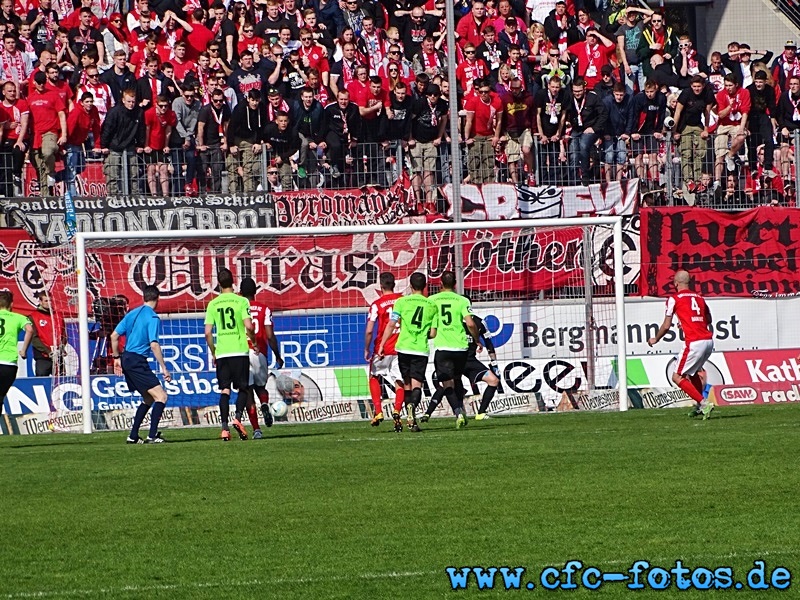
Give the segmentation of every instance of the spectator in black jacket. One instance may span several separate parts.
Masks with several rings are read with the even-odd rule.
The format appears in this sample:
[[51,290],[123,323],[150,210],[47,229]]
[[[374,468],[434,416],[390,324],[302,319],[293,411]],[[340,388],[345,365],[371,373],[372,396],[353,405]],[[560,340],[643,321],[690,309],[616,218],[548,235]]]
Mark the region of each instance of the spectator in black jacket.
[[289,115],[283,111],[278,111],[273,122],[268,123],[264,131],[265,149],[269,152],[270,164],[278,168],[281,184],[284,191],[291,191],[293,187],[293,173],[296,166],[300,147],[300,139],[289,126]]
[[750,132],[748,143],[749,164],[752,173],[758,169],[757,148],[764,144],[764,172],[768,178],[772,178],[774,157],[774,134],[776,127],[776,105],[774,88],[767,83],[767,74],[762,70],[758,70],[753,77],[753,83],[746,88],[750,95],[751,105],[748,122],[748,128]]
[[628,136],[627,129],[632,113],[632,99],[626,92],[625,85],[619,81],[614,86],[611,94],[603,98],[602,102],[608,116],[603,138],[603,146],[606,182],[610,183],[613,178],[620,182],[626,173]]
[[268,121],[260,90],[252,89],[247,92],[246,101],[238,104],[233,111],[227,133],[227,143],[231,155],[238,158],[240,164],[243,183],[243,189],[246,194],[252,194],[257,190],[260,158],[266,127]]
[[350,101],[350,93],[346,90],[340,90],[337,94],[337,101],[325,107],[326,118],[328,125],[328,132],[325,140],[328,151],[327,155],[330,162],[330,172],[334,182],[334,187],[340,187],[340,178],[345,168],[346,161],[352,165],[352,157],[349,153],[350,149],[356,146],[358,141],[356,137],[361,128],[361,120],[358,106]]
[[122,92],[127,89],[136,90],[136,77],[130,70],[127,65],[127,56],[124,50],[117,50],[113,56],[113,67],[101,74],[100,81],[109,85],[115,104],[120,104],[122,97]]
[[631,146],[638,177],[644,181],[648,180],[643,158],[647,154],[649,175],[652,180],[657,181],[659,168],[657,159],[659,142],[665,138],[662,132],[666,114],[667,100],[666,96],[658,90],[658,86],[653,80],[647,80],[644,86],[644,91],[637,93],[633,98],[626,132],[631,136]]
[[300,100],[296,103],[294,112],[295,116],[295,125],[294,130],[299,139],[300,145],[298,164],[298,175],[300,187],[304,187],[306,177],[312,173],[316,179],[317,159],[325,150],[327,145],[325,141],[327,134],[327,119],[323,106],[314,97],[314,91],[306,86],[300,93]]
[[[102,126],[100,144],[102,151],[106,156],[103,169],[106,181],[106,188],[109,196],[120,195],[123,190],[121,183],[124,176],[130,183],[130,193],[135,195],[140,193],[139,179],[140,175],[138,154],[143,150],[145,143],[145,131],[143,113],[136,103],[136,95],[133,90],[127,89],[122,94],[122,101],[108,112]],[[123,171],[124,159],[127,159],[127,171]]]
[[570,139],[569,164],[571,173],[570,178],[572,182],[577,182],[579,177],[582,185],[588,185],[591,179],[589,168],[589,155],[591,149],[606,126],[607,113],[598,96],[592,91],[586,91],[586,82],[578,76],[572,84],[572,94],[566,103],[566,119],[572,126],[572,131]]

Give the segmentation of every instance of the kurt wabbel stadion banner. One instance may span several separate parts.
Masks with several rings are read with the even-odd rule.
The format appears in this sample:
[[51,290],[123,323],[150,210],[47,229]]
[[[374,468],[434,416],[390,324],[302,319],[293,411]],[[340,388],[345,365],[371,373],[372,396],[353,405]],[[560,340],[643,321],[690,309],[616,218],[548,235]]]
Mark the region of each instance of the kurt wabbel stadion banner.
[[676,270],[683,269],[689,272],[694,280],[695,289],[705,296],[723,296],[778,297],[800,295],[800,269],[798,263],[798,254],[800,250],[800,210],[773,207],[760,207],[755,209],[737,213],[727,213],[708,209],[688,208],[642,208],[641,213],[641,249],[642,265],[640,281],[641,295],[664,296],[672,291],[672,280]]

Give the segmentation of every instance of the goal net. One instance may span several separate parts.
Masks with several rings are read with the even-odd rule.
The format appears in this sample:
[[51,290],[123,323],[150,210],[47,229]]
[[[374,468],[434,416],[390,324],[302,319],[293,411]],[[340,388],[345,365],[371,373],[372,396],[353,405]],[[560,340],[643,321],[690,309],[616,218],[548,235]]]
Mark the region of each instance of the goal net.
[[[570,410],[627,409],[619,398],[624,341],[616,336],[624,324],[621,237],[620,217],[563,220],[513,221],[474,224],[414,223],[382,227],[166,232],[160,237],[150,232],[119,234],[79,233],[75,250],[76,279],[54,287],[53,306],[71,321],[68,338],[76,356],[57,377],[55,391],[70,399],[60,406],[83,409],[85,430],[127,429],[140,399],[113,370],[108,336],[128,309],[141,305],[144,285],[156,285],[160,292],[158,311],[162,320],[161,347],[173,380],[165,386],[170,398],[162,420],[163,427],[212,426],[219,424],[219,395],[212,358],[204,338],[204,315],[207,304],[219,291],[217,272],[223,266],[233,271],[236,291],[243,277],[252,277],[258,285],[256,300],[272,308],[275,332],[285,364],[278,370],[271,352],[268,356],[271,372],[267,387],[271,402],[282,397],[289,405],[286,422],[369,420],[373,414],[364,344],[368,305],[380,296],[379,275],[388,271],[396,277],[396,292],[409,293],[409,277],[416,271],[427,275],[430,294],[438,291],[442,272],[453,268],[495,345],[500,385],[488,412],[498,415]],[[464,380],[467,412],[475,413],[485,383]],[[424,405],[436,387],[431,353],[423,397]],[[386,415],[394,398],[393,382],[381,381]],[[433,416],[448,416],[451,410],[444,401]],[[490,367],[485,350],[476,357]]]

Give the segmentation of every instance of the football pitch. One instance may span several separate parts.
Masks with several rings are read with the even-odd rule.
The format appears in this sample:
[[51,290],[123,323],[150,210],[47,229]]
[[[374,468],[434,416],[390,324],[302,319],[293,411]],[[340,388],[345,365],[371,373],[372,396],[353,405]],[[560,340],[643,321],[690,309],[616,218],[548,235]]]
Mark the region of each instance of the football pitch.
[[[543,569],[576,560],[599,571],[625,574],[638,559],[668,570],[680,559],[688,569],[731,567],[733,582],[744,582],[755,561],[765,560],[766,583],[779,565],[800,578],[800,530],[797,501],[800,484],[800,405],[719,408],[708,422],[690,420],[683,410],[638,410],[624,414],[572,413],[473,421],[460,432],[449,419],[432,421],[422,432],[394,434],[389,420],[376,429],[363,424],[275,426],[260,440],[219,442],[216,429],[165,430],[169,445],[125,446],[125,434],[18,436],[0,439],[3,532],[0,547],[0,598],[199,598],[358,599],[553,596],[540,582]],[[709,598],[720,591],[630,591],[624,582],[607,582],[595,592],[582,588],[579,568],[571,598]],[[452,591],[448,567],[523,568],[519,590],[504,591],[502,572],[495,573],[493,590],[479,590],[474,573],[467,577],[467,590]],[[747,591],[739,593],[747,597],[778,596],[778,591]],[[792,580],[789,598],[800,585]],[[647,587],[647,570],[638,578]]]

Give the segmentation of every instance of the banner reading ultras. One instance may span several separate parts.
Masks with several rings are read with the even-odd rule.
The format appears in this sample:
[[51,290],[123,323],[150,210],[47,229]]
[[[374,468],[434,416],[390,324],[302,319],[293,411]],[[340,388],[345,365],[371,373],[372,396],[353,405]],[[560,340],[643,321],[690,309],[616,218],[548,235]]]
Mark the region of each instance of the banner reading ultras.
[[533,572],[524,567],[484,567],[478,566],[446,567],[445,572],[450,589],[507,590],[528,590],[543,589],[548,591],[585,589],[595,591],[607,586],[634,591],[643,590],[663,591],[668,589],[681,591],[754,590],[786,590],[791,586],[792,572],[783,566],[768,567],[763,560],[754,560],[753,567],[742,573],[736,574],[731,566],[703,567],[687,567],[680,559],[670,566],[654,565],[645,560],[636,560],[628,568],[614,571],[572,559],[561,566],[548,566]]
[[798,249],[800,245],[800,211],[769,207],[762,207],[738,213],[727,213],[714,210],[689,207],[685,208],[641,209],[641,243],[642,275],[640,285],[642,295],[663,296],[671,293],[673,273],[682,269],[688,271],[694,279],[696,291],[708,296],[742,296],[775,297],[800,295],[800,270],[798,266]]

